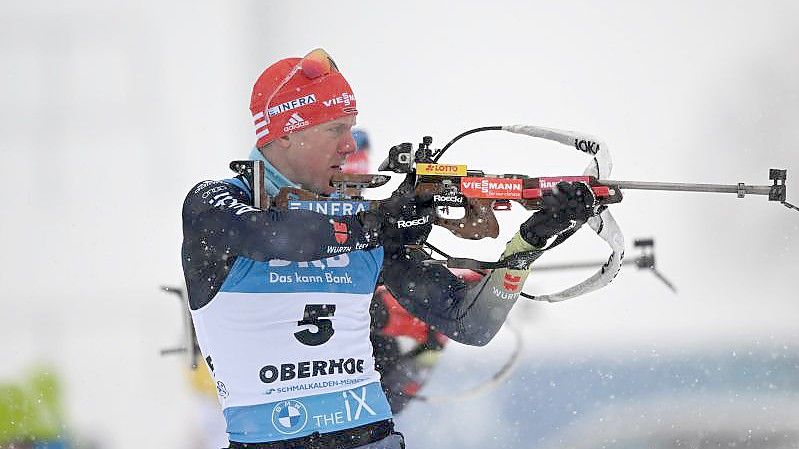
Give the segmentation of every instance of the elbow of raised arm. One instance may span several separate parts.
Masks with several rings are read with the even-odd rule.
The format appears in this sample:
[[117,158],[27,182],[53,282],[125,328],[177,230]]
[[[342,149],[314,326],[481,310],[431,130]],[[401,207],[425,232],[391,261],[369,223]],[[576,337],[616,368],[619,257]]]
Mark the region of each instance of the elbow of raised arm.
[[490,327],[482,326],[460,326],[459,329],[455,330],[446,334],[450,338],[462,344],[480,347],[487,345],[497,334],[501,326],[501,322],[499,326],[494,326]]

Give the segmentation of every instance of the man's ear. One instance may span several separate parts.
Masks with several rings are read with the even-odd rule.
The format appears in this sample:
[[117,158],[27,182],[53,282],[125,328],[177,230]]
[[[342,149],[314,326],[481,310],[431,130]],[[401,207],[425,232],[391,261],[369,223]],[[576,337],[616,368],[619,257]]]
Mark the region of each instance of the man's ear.
[[284,136],[276,140],[270,142],[258,148],[258,149],[264,157],[267,157],[267,153],[275,151],[281,152],[289,147],[290,147],[291,143],[288,136]]
[[289,135],[286,135],[281,137],[274,141],[273,142],[275,145],[282,149],[286,149],[290,147],[291,143]]

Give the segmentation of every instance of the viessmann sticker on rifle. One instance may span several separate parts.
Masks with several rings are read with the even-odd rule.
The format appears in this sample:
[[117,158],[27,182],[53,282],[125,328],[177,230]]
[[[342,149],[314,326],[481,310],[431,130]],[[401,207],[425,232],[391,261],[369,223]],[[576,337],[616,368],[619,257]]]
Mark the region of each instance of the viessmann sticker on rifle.
[[461,179],[461,193],[467,197],[474,198],[513,199],[522,199],[523,183],[521,179],[494,178],[482,177],[465,177]]
[[422,163],[416,163],[416,171],[418,175],[448,176],[466,176],[467,172],[467,165],[438,164]]

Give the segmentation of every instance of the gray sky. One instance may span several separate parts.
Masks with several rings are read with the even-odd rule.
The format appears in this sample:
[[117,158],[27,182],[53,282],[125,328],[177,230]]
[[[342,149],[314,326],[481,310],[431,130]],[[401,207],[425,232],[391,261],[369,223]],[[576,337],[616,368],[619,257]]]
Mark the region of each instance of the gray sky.
[[[3,299],[0,303],[1,378],[17,376],[35,360],[51,360],[65,376],[74,424],[122,449],[180,442],[190,401],[177,359],[158,358],[158,350],[180,337],[178,306],[158,291],[158,284],[181,282],[179,207],[188,188],[201,179],[227,177],[227,161],[245,156],[254,140],[248,103],[252,82],[269,62],[322,47],[332,55],[353,86],[359,102],[359,124],[370,132],[377,159],[392,145],[431,135],[439,146],[469,127],[500,124],[531,124],[583,131],[604,139],[614,158],[614,179],[764,184],[769,168],[789,168],[789,199],[799,200],[799,162],[797,26],[799,7],[793,2],[421,2],[294,2],[135,2],[82,0],[74,2],[5,2],[0,8],[0,102],[0,172],[9,190],[0,226]],[[713,346],[758,340],[797,342],[795,278],[799,264],[799,214],[756,197],[740,200],[730,196],[630,192],[614,212],[627,237],[655,236],[660,268],[681,290],[675,297],[648,274],[627,269],[605,290],[567,303],[529,308],[531,349],[548,355],[648,344],[670,347]],[[500,132],[470,137],[449,151],[445,160],[496,173],[523,172],[532,175],[579,174],[588,160],[547,143]],[[506,226],[498,242],[460,242],[436,230],[432,240],[470,256],[495,257],[524,215],[515,210],[500,218]],[[540,262],[605,259],[607,250],[586,230]],[[532,275],[527,291],[552,291],[572,284],[589,272]],[[152,412],[152,403],[163,396],[176,399],[161,411]],[[164,427],[161,434],[142,436],[138,428]],[[453,357],[467,357],[480,349],[453,350]]]

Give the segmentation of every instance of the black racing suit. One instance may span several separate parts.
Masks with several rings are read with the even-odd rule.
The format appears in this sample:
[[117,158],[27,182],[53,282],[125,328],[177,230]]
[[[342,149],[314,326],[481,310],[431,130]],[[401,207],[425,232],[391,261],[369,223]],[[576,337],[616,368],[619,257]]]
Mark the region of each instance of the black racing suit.
[[[183,264],[190,306],[201,348],[215,379],[233,441],[245,443],[283,440],[289,435],[309,435],[304,423],[316,418],[315,433],[334,435],[360,425],[337,422],[325,431],[328,421],[320,415],[303,417],[300,403],[269,402],[270,398],[309,399],[335,393],[362,400],[367,395],[364,388],[374,386],[373,361],[361,359],[366,348],[352,336],[361,334],[359,320],[369,320],[368,309],[357,309],[348,298],[373,292],[379,271],[384,283],[405,309],[458,342],[483,346],[496,334],[513,305],[529,271],[500,269],[471,287],[442,266],[424,266],[425,253],[414,250],[409,257],[383,256],[383,251],[355,217],[331,217],[307,211],[260,210],[250,206],[250,192],[244,179],[225,181],[204,181],[190,191],[183,206]],[[325,257],[333,267],[344,259],[357,261],[356,266],[370,271],[365,279],[362,271],[341,275],[311,276],[295,271],[296,281],[313,286],[296,303],[300,310],[286,310],[290,304],[280,299],[293,292],[292,275],[277,273],[293,260],[305,267]],[[335,372],[345,384],[322,383],[319,392],[299,392],[298,377],[319,376],[327,380]],[[290,358],[306,356],[329,341],[336,342],[335,351],[341,359],[294,361]],[[387,403],[366,408],[378,419],[391,418]],[[293,333],[307,349],[289,350]],[[252,379],[253,363],[264,364],[260,376]],[[261,417],[270,412],[263,407],[272,409],[272,424],[267,425]],[[278,385],[285,380],[291,389],[261,389]],[[280,289],[270,284],[272,277],[283,280]],[[243,343],[247,350],[239,352],[237,341]],[[310,328],[295,332],[297,325]],[[275,396],[258,397],[276,391]],[[329,399],[322,407],[331,407]],[[269,310],[279,313],[270,317]]]

